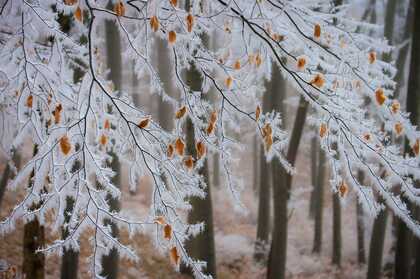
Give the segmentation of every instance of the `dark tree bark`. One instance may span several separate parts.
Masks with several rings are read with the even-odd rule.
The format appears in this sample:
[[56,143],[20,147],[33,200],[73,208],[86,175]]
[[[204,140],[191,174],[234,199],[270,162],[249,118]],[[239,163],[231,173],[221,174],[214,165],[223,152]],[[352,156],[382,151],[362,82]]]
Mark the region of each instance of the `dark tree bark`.
[[[23,270],[22,270],[24,278],[29,279],[41,279],[45,278],[45,255],[42,253],[38,253],[36,250],[43,247],[45,242],[44,228],[39,222],[37,217],[34,217],[34,219],[24,225],[23,253],[23,265],[22,263]],[[33,184],[32,180],[36,170],[32,170],[32,172],[30,176],[29,185],[28,187],[31,188]],[[37,154],[38,150],[37,146],[35,144],[33,152],[34,156]],[[31,208],[33,210],[39,207],[41,204],[33,204]]]
[[[287,252],[287,242],[288,214],[287,205],[290,193],[292,177],[283,167],[279,166],[278,160],[273,161],[273,167],[279,171],[273,171],[273,182],[274,214],[274,225],[273,236],[268,260],[267,279],[284,279],[285,277]],[[286,158],[291,165],[295,165],[298,149],[306,118],[308,107],[308,103],[301,96],[299,103],[287,153]]]
[[314,201],[314,207],[315,205],[314,211],[315,219],[314,234],[313,253],[321,253],[322,247],[322,229],[323,223],[324,191],[326,160],[324,151],[320,148],[318,148],[318,154],[319,160],[315,178]]
[[379,279],[383,277],[381,277],[382,271],[382,258],[384,248],[384,244],[385,234],[383,233],[386,229],[387,219],[388,214],[387,209],[383,209],[379,214],[375,220],[374,223],[371,238],[369,253],[369,259],[367,275],[367,279]]
[[[356,200],[356,204],[357,232],[357,237],[358,243],[357,247],[358,255],[358,262],[360,265],[366,263],[365,246],[365,241],[364,237],[365,233],[364,214],[363,209],[361,204]],[[363,171],[358,171],[358,180],[362,185],[364,180],[364,175]]]
[[317,169],[318,163],[318,152],[319,146],[318,144],[316,135],[314,135],[311,140],[311,146],[310,144],[311,154],[311,177],[312,191],[310,196],[309,215],[310,219],[315,217],[316,203],[316,193],[317,177],[318,167]]
[[[270,225],[270,195],[272,183],[272,177],[274,169],[272,168],[272,164],[266,161],[264,145],[261,143],[259,150],[259,162],[260,160],[259,168],[260,182],[258,192],[258,216],[257,231],[255,247],[254,257],[257,262],[263,263],[266,259],[266,253],[263,249],[267,244],[269,239]],[[263,96],[263,101],[262,108],[263,112],[271,111],[273,108],[273,96],[280,93],[283,97],[285,88],[283,79],[278,70],[277,66],[273,66],[272,71],[273,71],[271,80],[265,82],[266,90],[265,94]],[[276,87],[277,83],[281,87]]]
[[253,185],[252,187],[255,193],[258,194],[259,190],[259,177],[260,167],[259,169],[260,163],[259,157],[260,151],[260,146],[258,142],[258,136],[256,135],[254,135],[253,140],[253,155],[252,153],[253,161]]
[[[14,174],[10,164],[8,163],[7,163],[4,171],[1,177],[0,182],[0,208],[1,210],[1,206],[4,195],[6,191],[8,181],[12,178]],[[20,155],[16,150],[12,150],[12,157],[13,163],[16,168],[19,168],[20,162]]]
[[[119,30],[114,20],[105,20],[105,37],[107,60],[107,65],[110,71],[108,78],[112,81],[115,87],[115,90],[120,91],[122,88],[122,56],[121,54],[122,50]],[[119,265],[119,255],[117,250],[113,248],[110,253],[102,258],[102,266],[103,270],[100,276],[104,276],[109,279],[115,279],[118,277]],[[115,173],[111,180],[114,185],[119,188],[121,187],[121,166],[117,154],[113,151],[110,152],[112,162],[108,162],[109,166]],[[107,201],[111,211],[119,211],[121,206],[118,199],[108,195],[107,197]],[[117,225],[110,220],[105,220],[105,224],[111,226],[111,234],[114,238],[119,236],[119,231]],[[112,5],[110,1],[108,5]]]
[[341,268],[342,248],[342,242],[341,219],[341,201],[338,192],[334,192],[332,193],[333,203],[333,238],[332,259],[332,263],[337,266]]

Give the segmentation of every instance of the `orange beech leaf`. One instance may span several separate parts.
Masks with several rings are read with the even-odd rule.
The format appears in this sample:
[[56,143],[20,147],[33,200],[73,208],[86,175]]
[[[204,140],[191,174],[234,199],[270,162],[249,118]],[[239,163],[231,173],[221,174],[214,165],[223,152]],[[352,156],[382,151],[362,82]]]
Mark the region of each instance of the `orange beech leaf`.
[[197,155],[198,159],[201,159],[206,153],[206,148],[205,144],[201,141],[199,141],[196,143],[196,147]]
[[315,24],[314,29],[314,38],[319,39],[321,36],[321,26],[319,24]]
[[168,36],[168,40],[170,44],[174,44],[176,42],[176,38],[177,36],[175,31],[171,30],[170,32],[169,30]]
[[215,128],[215,123],[209,122],[207,128],[206,127],[206,132],[209,136],[210,135],[214,132]]
[[306,57],[302,56],[300,57],[298,57],[297,60],[297,68],[300,72],[301,71],[305,70],[306,66]]
[[320,126],[319,133],[320,137],[322,138],[326,135],[328,128],[326,123],[322,123]]
[[391,106],[391,110],[394,114],[398,113],[398,112],[400,109],[400,103],[396,100],[394,100]]
[[189,13],[186,18],[187,28],[188,32],[192,32],[193,27],[194,23],[194,16],[190,13]]
[[183,106],[176,112],[175,117],[176,119],[180,119],[181,118],[186,114],[187,110],[186,106]]
[[284,40],[284,36],[277,33],[273,33],[275,34],[272,34],[272,39],[276,41],[276,42],[280,42]]
[[414,154],[417,156],[420,154],[420,139],[416,139],[415,143],[412,148]]
[[77,0],[65,0],[63,1],[65,5],[70,5],[68,6],[75,5],[77,2]]
[[234,69],[236,70],[240,70],[241,68],[241,63],[239,59],[235,61],[234,65]]
[[69,153],[71,150],[71,144],[68,137],[65,135],[60,139],[59,143],[62,153],[65,155],[69,154]]
[[171,5],[175,7],[177,6],[178,1],[176,0],[170,0]]
[[174,153],[174,146],[171,144],[169,144],[167,148],[167,156],[168,158],[172,158]]
[[270,123],[266,123],[262,128],[261,131],[262,129],[262,135],[264,138],[268,136],[271,136],[272,134],[272,129]]
[[165,218],[162,216],[157,216],[154,221],[156,224],[162,225],[166,224]]
[[268,135],[264,138],[265,144],[265,149],[267,152],[270,151],[271,148],[273,143],[273,139],[272,135]]
[[217,112],[218,111],[213,111],[210,116],[210,122],[214,124],[217,120],[218,117]]
[[158,16],[152,16],[150,19],[150,23],[151,29],[154,31],[152,32],[157,32],[159,28],[159,21],[157,17]]
[[139,122],[138,127],[142,129],[144,129],[148,127],[150,120],[149,118],[144,118],[146,119],[143,119]]
[[104,123],[104,128],[105,130],[109,130],[111,126],[110,122],[107,118]]
[[257,105],[255,113],[256,121],[258,121],[260,117],[261,111],[261,107],[258,105]]
[[108,140],[107,136],[103,134],[100,136],[100,140],[99,141],[102,146],[105,146],[107,144]]
[[119,1],[115,4],[114,8],[114,12],[118,15],[116,16],[124,16],[125,14],[125,8],[124,4],[120,1]]
[[177,266],[179,266],[180,262],[180,254],[179,256],[178,251],[176,247],[175,246],[170,249],[170,258],[173,264]]
[[164,234],[164,238],[169,241],[171,239],[172,235],[172,229],[171,225],[167,224],[166,224],[163,229]]
[[310,85],[311,84],[319,88],[322,88],[324,86],[325,82],[324,76],[320,73],[316,74],[314,78],[310,81]]
[[339,186],[339,194],[341,198],[345,197],[346,196],[348,192],[348,188],[347,184],[343,181],[342,180]]
[[258,68],[262,63],[262,58],[260,53],[257,53],[255,57],[255,64]]
[[394,128],[397,135],[401,135],[402,131],[403,131],[403,127],[402,123],[399,122],[395,124]]
[[54,123],[57,124],[60,122],[61,118],[61,112],[56,108],[53,112],[54,119]]
[[376,100],[379,105],[383,105],[386,99],[386,97],[384,93],[384,90],[382,88],[378,88],[375,92],[375,94]]
[[79,7],[81,6],[78,6],[75,11],[74,16],[79,22],[83,23],[83,13],[81,8]]
[[365,133],[364,136],[363,136],[366,141],[370,141],[371,139],[371,134],[369,133]]
[[26,105],[28,108],[32,108],[33,104],[33,95],[29,95],[26,100]]
[[225,83],[225,84],[228,89],[231,88],[233,80],[232,77],[230,77],[230,76],[226,78]]
[[369,52],[368,56],[368,60],[370,64],[372,64],[376,62],[377,57],[376,52],[372,51],[370,52]]
[[193,157],[190,155],[189,155],[185,157],[183,161],[184,161],[184,165],[186,166],[188,170],[192,170],[194,166],[194,164]]
[[178,138],[175,142],[175,149],[177,153],[179,156],[183,156],[184,154],[185,145],[182,139],[180,138]]

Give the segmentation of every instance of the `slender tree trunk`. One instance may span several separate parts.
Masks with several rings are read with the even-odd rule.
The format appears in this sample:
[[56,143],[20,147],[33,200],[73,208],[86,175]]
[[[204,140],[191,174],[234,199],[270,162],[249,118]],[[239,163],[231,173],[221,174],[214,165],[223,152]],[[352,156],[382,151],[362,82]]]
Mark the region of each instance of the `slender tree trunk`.
[[[260,162],[259,167],[260,183],[258,191],[258,216],[257,231],[254,256],[256,261],[261,263],[266,260],[266,251],[264,251],[269,239],[270,217],[270,194],[272,182],[272,175],[274,175],[271,171],[275,171],[270,163],[267,163],[265,153],[264,145],[261,143],[259,150],[259,160]],[[263,112],[271,111],[273,108],[273,101],[271,96],[275,94],[284,94],[285,85],[281,84],[279,88],[274,88],[275,79],[280,79],[281,83],[285,82],[274,65],[273,67],[273,72],[271,81],[265,81],[266,91],[263,97],[263,101],[262,108]]]
[[310,196],[309,215],[310,218],[314,218],[317,204],[316,205],[317,188],[316,184],[317,186],[318,158],[318,152],[319,146],[318,144],[316,135],[314,135],[311,139],[311,146],[310,144],[311,152],[311,177],[312,191]]
[[[273,167],[279,171],[273,171],[273,180],[274,216],[274,225],[273,236],[268,260],[267,279],[284,279],[285,277],[287,252],[287,240],[288,218],[287,204],[289,199],[292,179],[292,176],[286,172],[284,168],[279,166],[278,160],[273,160]],[[286,158],[291,165],[295,164],[298,149],[306,118],[308,107],[308,103],[301,96],[299,103],[287,153]]]
[[[44,246],[45,241],[44,228],[39,222],[37,217],[34,217],[34,219],[24,225],[23,253],[23,275],[25,279],[41,279],[45,278],[45,255],[42,253],[38,253],[36,250]],[[29,184],[29,188],[31,188],[33,184],[32,180],[36,170],[32,170],[30,177]],[[34,156],[37,154],[38,150],[37,146],[35,144],[33,152]],[[39,204],[34,204],[32,209],[38,208]]]
[[[9,163],[7,162],[3,173],[0,180],[0,210],[3,198],[7,188],[7,184],[10,178],[12,178],[14,174],[12,169]],[[20,162],[20,153],[13,149],[12,153],[12,157],[13,163],[16,168],[19,168]]]
[[255,193],[258,194],[259,190],[259,170],[260,162],[259,158],[260,150],[260,146],[258,142],[258,136],[256,135],[254,135],[253,140],[253,155],[252,153],[253,161],[253,185],[252,187]]
[[[356,207],[357,229],[357,237],[358,243],[357,247],[358,255],[358,261],[359,265],[364,264],[366,263],[365,248],[365,238],[364,240],[365,227],[363,215],[363,209],[360,203],[356,199]],[[358,181],[363,184],[364,179],[364,175],[363,171],[358,170]]]
[[[122,50],[119,30],[114,20],[105,20],[105,38],[107,58],[107,64],[110,71],[108,78],[112,81],[115,87],[115,90],[120,91],[122,88],[122,56],[121,54]],[[115,279],[118,277],[119,265],[119,255],[117,250],[113,248],[110,253],[102,258],[102,266],[103,270],[101,275],[109,279]],[[116,187],[120,188],[121,184],[121,166],[117,155],[114,151],[110,151],[111,159],[108,163],[115,174],[111,181]],[[108,195],[107,197],[107,201],[111,211],[119,211],[121,206],[118,199]],[[110,220],[105,220],[105,224],[110,225],[111,227],[111,233],[113,237],[119,237],[119,231],[117,225]],[[112,4],[109,1],[109,6]]]
[[[76,279],[78,276],[78,264],[79,254],[76,250],[64,248],[64,252],[62,257],[61,272],[61,279]],[[71,197],[66,197],[66,206],[64,220],[65,224],[69,223],[71,216],[71,212],[73,211],[75,200]],[[63,238],[64,240],[68,235],[68,229],[64,228],[62,232]]]
[[332,263],[337,266],[341,268],[342,248],[342,243],[341,220],[341,203],[340,198],[338,192],[334,192],[332,193],[333,201],[333,242],[332,259]]
[[367,279],[379,279],[383,277],[381,277],[382,271],[382,261],[383,255],[385,234],[384,233],[386,229],[387,219],[388,213],[387,209],[383,209],[379,214],[375,220],[374,223],[371,237],[369,255],[369,259],[367,275]]
[[[407,112],[410,113],[410,120],[413,125],[419,125],[420,102],[417,100],[420,96],[420,55],[418,51],[420,47],[420,2],[415,0],[413,4],[414,12],[414,20],[412,36],[411,59],[407,93]],[[410,263],[411,256],[413,253],[415,257],[414,262],[414,272],[413,276],[420,276],[420,241],[418,237],[415,237],[402,221],[398,219],[396,259],[395,266],[395,278],[410,278],[411,267]],[[408,141],[406,139],[405,148],[405,152],[411,156],[415,156]],[[420,210],[418,206],[413,204],[412,207],[414,212],[419,212]],[[420,182],[416,181],[418,187],[420,187]]]
[[[210,275],[214,278],[217,278],[216,259],[214,235],[212,202],[211,191],[211,187],[208,168],[208,160],[206,156],[204,163],[199,172],[204,178],[204,180],[207,185],[205,189],[206,194],[205,198],[201,199],[193,196],[190,200],[192,208],[188,215],[188,222],[193,223],[204,222],[205,224],[204,230],[198,235],[187,241],[185,246],[187,251],[192,258],[205,261],[207,265],[203,273]],[[198,91],[202,90],[202,80],[200,74],[193,63],[190,68],[186,73],[186,82],[192,91]],[[195,135],[193,123],[190,118],[187,118],[186,123],[186,140],[187,152],[195,158],[197,157],[195,146]],[[192,275],[192,270],[184,265],[181,265],[181,273]],[[208,45],[208,37],[203,35],[202,38],[204,45]],[[187,11],[190,7],[190,1],[187,0],[185,4]]]
[[314,241],[313,248],[313,253],[321,253],[322,247],[322,231],[323,221],[324,191],[326,160],[324,151],[320,148],[318,148],[319,153],[318,157],[319,157],[317,172],[315,179],[314,200],[315,207],[314,211],[315,217]]

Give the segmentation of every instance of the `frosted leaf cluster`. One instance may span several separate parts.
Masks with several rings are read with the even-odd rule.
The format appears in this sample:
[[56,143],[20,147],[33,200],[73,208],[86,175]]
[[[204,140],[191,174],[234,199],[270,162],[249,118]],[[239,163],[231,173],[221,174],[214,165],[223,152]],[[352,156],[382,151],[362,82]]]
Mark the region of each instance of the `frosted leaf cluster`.
[[[403,200],[402,195],[418,205],[419,191],[412,185],[419,176],[418,156],[404,156],[399,145],[392,144],[392,135],[405,136],[413,148],[413,155],[419,155],[419,134],[392,98],[395,69],[378,58],[390,49],[385,42],[369,36],[372,26],[346,18],[345,6],[333,7],[330,0],[243,0],[239,1],[219,0],[190,1],[189,7],[182,1],[156,0],[145,1],[139,0],[121,1],[95,0],[6,0],[1,8],[0,25],[0,71],[1,151],[8,156],[31,139],[35,153],[8,186],[10,190],[18,188],[25,191],[25,197],[0,224],[0,233],[9,233],[18,219],[30,220],[36,216],[43,223],[47,214],[52,213],[55,231],[65,227],[69,232],[67,237],[55,241],[41,250],[48,252],[62,252],[63,246],[78,249],[78,238],[89,228],[93,229],[92,274],[99,277],[101,256],[116,248],[121,255],[136,259],[134,251],[113,236],[109,220],[131,232],[151,228],[156,232],[156,245],[168,252],[177,267],[180,261],[192,267],[197,277],[206,277],[200,272],[204,264],[189,257],[183,246],[184,241],[201,231],[203,224],[187,224],[180,213],[190,209],[188,198],[194,196],[204,197],[205,182],[198,172],[206,156],[190,158],[186,150],[185,123],[191,121],[196,143],[204,144],[207,153],[218,153],[222,161],[227,190],[239,204],[241,184],[232,171],[232,154],[240,144],[231,132],[241,133],[241,125],[253,125],[265,146],[268,159],[278,158],[289,172],[295,171],[283,157],[288,135],[281,129],[281,114],[261,111],[260,100],[264,90],[264,79],[270,79],[272,63],[277,64],[286,78],[315,110],[315,124],[322,127],[322,146],[328,153],[333,169],[333,190],[340,191],[343,180],[350,184],[367,210],[375,214],[382,207],[376,195],[419,235],[420,229]],[[135,72],[138,77],[148,76],[151,87],[180,113],[174,130],[166,131],[145,112],[147,108],[135,106],[128,92],[117,91],[107,77],[106,60],[101,30],[105,20],[112,20],[118,28],[124,49],[123,58],[135,60]],[[109,198],[120,198],[121,192],[113,182],[112,163],[116,155],[130,167],[130,182],[135,185],[141,176],[149,176],[154,183],[150,216],[143,220],[134,220],[110,209]],[[179,99],[166,92],[152,58],[153,48],[158,37],[168,42],[173,73],[172,80],[180,94]],[[354,175],[359,168],[369,176],[369,186],[361,185]],[[69,220],[65,221],[68,199],[74,201]],[[63,30],[62,17],[71,21],[71,30]],[[163,226],[171,227],[170,236],[162,234]],[[76,71],[84,72],[79,80],[74,77]],[[208,98],[209,92],[215,92],[215,101]],[[209,46],[209,40],[217,41],[217,46]]]

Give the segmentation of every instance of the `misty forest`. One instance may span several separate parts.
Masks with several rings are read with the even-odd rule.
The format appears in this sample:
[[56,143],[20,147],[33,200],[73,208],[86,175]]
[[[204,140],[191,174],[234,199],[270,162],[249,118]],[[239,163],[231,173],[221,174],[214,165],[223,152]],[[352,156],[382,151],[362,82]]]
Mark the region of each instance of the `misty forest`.
[[106,279],[186,279],[191,278],[250,279],[420,279],[420,126],[420,17],[420,0],[0,0],[0,279]]

